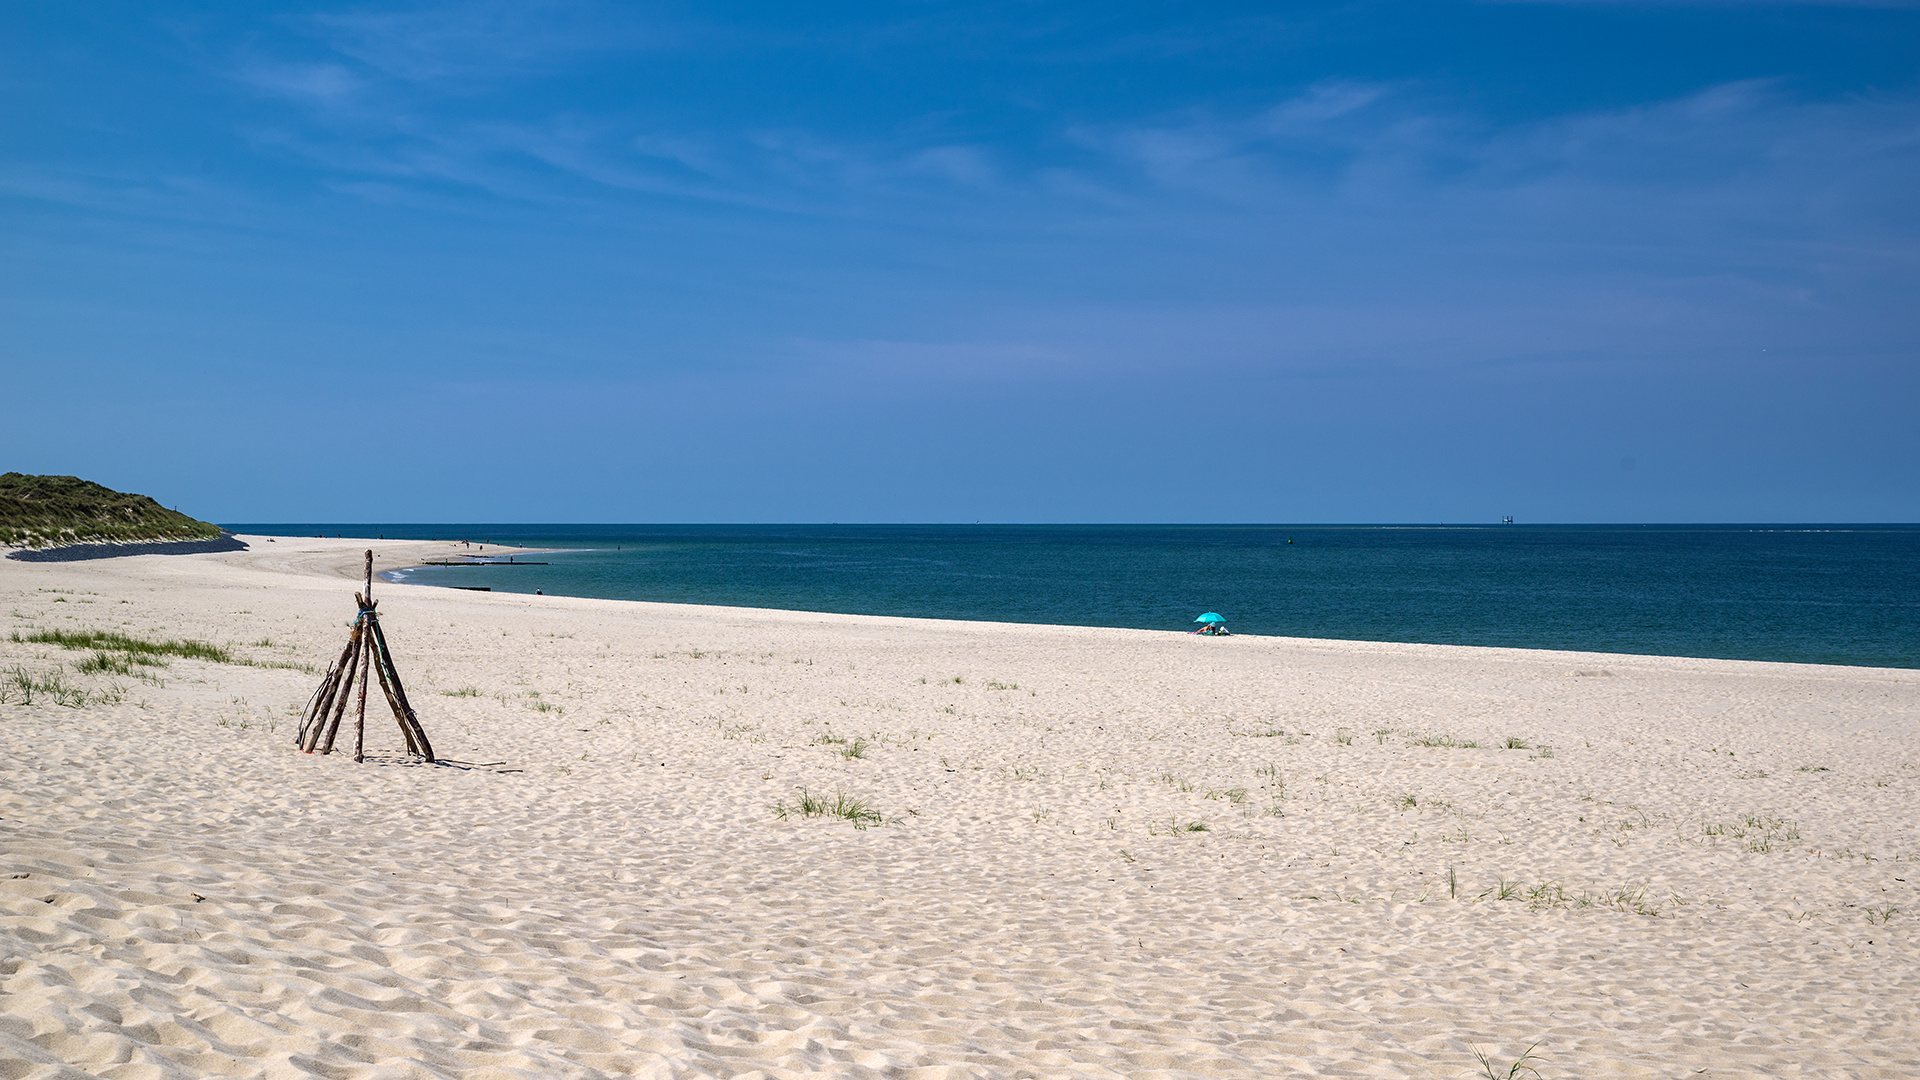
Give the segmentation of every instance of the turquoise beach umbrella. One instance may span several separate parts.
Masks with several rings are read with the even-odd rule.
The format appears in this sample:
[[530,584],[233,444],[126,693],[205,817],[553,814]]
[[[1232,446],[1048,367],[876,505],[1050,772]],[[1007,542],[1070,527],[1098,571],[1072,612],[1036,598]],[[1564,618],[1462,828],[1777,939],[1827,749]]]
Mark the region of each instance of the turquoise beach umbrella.
[[1208,612],[1201,615],[1193,621],[1197,623],[1223,623],[1226,621],[1223,616],[1213,612]]

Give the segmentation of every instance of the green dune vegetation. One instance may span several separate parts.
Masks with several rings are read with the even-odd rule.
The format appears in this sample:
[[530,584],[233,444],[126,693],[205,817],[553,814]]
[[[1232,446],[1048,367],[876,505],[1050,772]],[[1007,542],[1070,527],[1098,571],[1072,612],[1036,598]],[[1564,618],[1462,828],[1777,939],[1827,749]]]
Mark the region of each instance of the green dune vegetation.
[[80,542],[126,542],[218,539],[222,534],[217,526],[165,508],[149,496],[117,492],[102,485],[70,476],[30,475],[12,472],[0,474],[0,546],[41,547]]

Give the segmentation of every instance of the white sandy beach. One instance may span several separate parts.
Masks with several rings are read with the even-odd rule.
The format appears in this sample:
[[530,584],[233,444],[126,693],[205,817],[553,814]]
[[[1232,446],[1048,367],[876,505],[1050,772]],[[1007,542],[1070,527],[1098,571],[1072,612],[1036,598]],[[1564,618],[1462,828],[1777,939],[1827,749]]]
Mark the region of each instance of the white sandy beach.
[[[86,652],[0,639],[0,670],[63,678],[89,703],[0,703],[0,1077],[204,1077],[1446,1077],[1481,1076],[1476,1047],[1504,1071],[1531,1045],[1542,1078],[1920,1077],[1920,671],[894,619],[525,596],[376,583],[383,621],[422,722],[447,765],[411,762],[376,690],[368,710],[369,762],[297,753],[291,733],[318,671],[174,659],[149,677],[77,674]],[[448,544],[250,538],[250,552],[0,565],[0,635],[78,629],[213,641],[255,662],[325,666],[343,647],[364,548],[393,569]],[[863,799],[884,824],[775,814],[803,791]]]

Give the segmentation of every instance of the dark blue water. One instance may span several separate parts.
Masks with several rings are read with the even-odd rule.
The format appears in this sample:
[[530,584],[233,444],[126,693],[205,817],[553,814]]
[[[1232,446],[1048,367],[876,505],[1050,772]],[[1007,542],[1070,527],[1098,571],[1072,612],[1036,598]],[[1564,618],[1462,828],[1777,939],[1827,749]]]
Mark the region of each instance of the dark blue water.
[[1504,526],[1480,527],[1280,526],[792,526],[251,524],[227,526],[248,533],[468,540],[574,550],[539,556],[550,566],[422,568],[405,575],[410,582],[606,598],[1013,622],[1184,629],[1203,611],[1219,611],[1237,633],[1907,667],[1920,667],[1920,526]]

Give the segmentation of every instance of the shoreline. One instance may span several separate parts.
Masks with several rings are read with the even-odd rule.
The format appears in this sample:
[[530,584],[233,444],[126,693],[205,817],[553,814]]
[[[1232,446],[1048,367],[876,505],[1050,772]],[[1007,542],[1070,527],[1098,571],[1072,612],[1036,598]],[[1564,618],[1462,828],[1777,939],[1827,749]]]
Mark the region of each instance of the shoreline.
[[[648,605],[732,613],[759,612],[954,624],[1071,630],[1111,630],[1160,635],[1197,636],[1186,630],[1087,624],[1023,622],[947,618],[930,616],[824,611],[816,609],[709,604],[580,596],[558,593],[536,594],[505,590],[480,589],[388,579],[384,575],[436,564],[416,563],[375,572],[387,584],[465,592],[486,591],[493,595],[620,604]],[[1614,652],[1521,646],[1399,641],[1353,638],[1325,638],[1236,632],[1227,636],[1232,639],[1337,646],[1374,646],[1554,654],[1602,661],[1612,658],[1825,668],[1865,672],[1883,671],[1920,673],[1920,667],[1871,664],[1847,664],[1699,656],[1683,654]],[[530,548],[512,550],[515,555],[562,552],[570,549]],[[436,543],[427,541],[405,541],[401,543]]]
[[[1676,671],[1708,666],[1740,671],[1792,674],[1811,671],[1829,671],[1855,677],[1889,676],[1891,682],[1920,684],[1920,669],[1895,667],[1516,647],[1245,634],[1212,639],[1181,630],[955,619],[933,617],[500,592],[474,598],[471,589],[388,580],[381,575],[425,564],[406,560],[410,548],[418,559],[456,547],[459,541],[390,540],[346,537],[270,537],[235,534],[234,539],[290,545],[270,553],[261,542],[242,550],[217,552],[222,563],[259,561],[269,574],[360,581],[365,550],[375,551],[375,575],[387,587],[440,592],[481,603],[502,602],[523,607],[539,602],[546,611],[625,611],[634,615],[663,614],[689,620],[746,619],[775,625],[945,628],[996,634],[1042,633],[1067,637],[1114,635],[1116,640],[1197,641],[1213,646],[1309,651],[1383,657],[1396,655],[1538,661],[1591,669],[1628,661],[1651,670]],[[497,546],[516,555],[560,550]],[[380,558],[400,556],[403,565],[381,569]],[[299,546],[312,539],[319,545]]]
[[[391,579],[386,575],[436,565],[422,560],[433,556],[463,558],[462,542],[354,537],[305,537],[231,533],[222,540],[239,542],[238,548],[224,546],[208,551],[137,551],[69,560],[33,560],[49,562],[69,562],[111,557],[256,552],[265,556],[267,544],[275,544],[276,569],[319,569],[328,576],[359,581],[366,549],[376,553],[375,577],[387,586],[444,590],[457,593],[488,592],[488,596],[614,604],[732,615],[783,614],[809,618],[843,618],[971,626],[1074,631],[1103,630],[1180,637],[1199,637],[1185,630],[1101,625],[1017,622],[806,609],[709,604],[483,590]],[[1234,633],[1230,640],[1270,642],[1297,647],[1457,650],[1494,655],[1546,654],[1603,664],[1611,659],[1835,669],[1850,672],[1920,672],[1920,667],[1827,663],[1513,646]],[[493,545],[501,553],[513,556],[564,552],[575,549]],[[288,561],[284,555],[325,553],[318,560]],[[398,556],[402,564],[381,568],[378,560]]]
[[1746,526],[1677,537],[1644,528],[1553,528],[1532,541],[1494,530],[1487,540],[1395,540],[1392,529],[1331,527],[1295,537],[1293,530],[1198,527],[1021,527],[551,526],[507,528],[430,525],[401,529],[409,537],[482,534],[531,548],[572,548],[584,553],[550,556],[552,567],[500,576],[491,571],[424,568],[407,572],[411,581],[617,598],[1064,625],[1189,629],[1192,614],[1214,607],[1226,613],[1236,634],[1721,658],[1920,670],[1920,631],[1909,614],[1920,593],[1920,527],[1869,538],[1763,536]]

